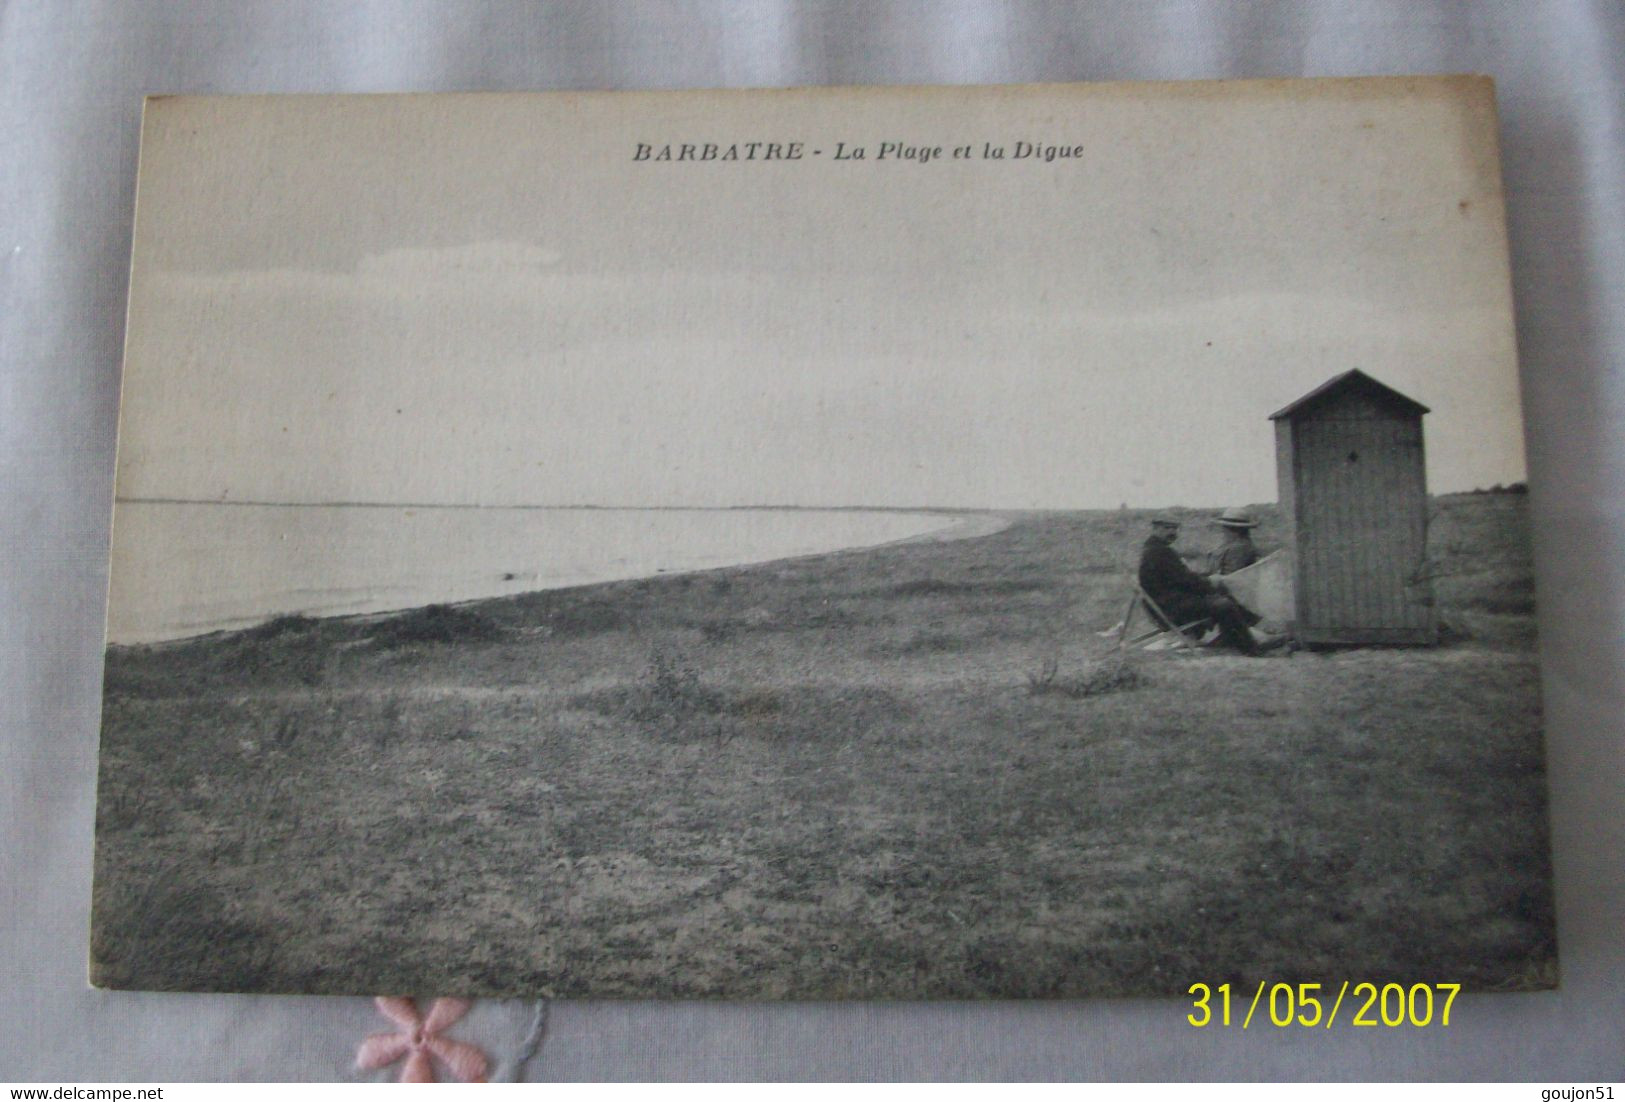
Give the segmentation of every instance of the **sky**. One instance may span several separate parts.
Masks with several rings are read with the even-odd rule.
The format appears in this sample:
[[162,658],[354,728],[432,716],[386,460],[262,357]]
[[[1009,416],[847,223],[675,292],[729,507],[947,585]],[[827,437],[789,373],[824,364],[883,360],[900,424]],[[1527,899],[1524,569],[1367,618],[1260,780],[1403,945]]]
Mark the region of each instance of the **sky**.
[[[1523,479],[1524,461],[1493,105],[1485,82],[1443,79],[974,89],[490,96],[164,98],[149,102],[143,137],[120,442],[120,497],[309,502],[683,506],[751,505],[1054,508],[1260,503],[1276,500],[1272,411],[1353,366],[1425,403],[1430,488],[1444,492]],[[637,145],[756,141],[802,142],[800,161],[634,161]],[[928,162],[877,156],[884,142],[944,151]],[[1077,153],[1050,161],[1011,157],[1020,141]],[[835,161],[836,142],[867,157]]]

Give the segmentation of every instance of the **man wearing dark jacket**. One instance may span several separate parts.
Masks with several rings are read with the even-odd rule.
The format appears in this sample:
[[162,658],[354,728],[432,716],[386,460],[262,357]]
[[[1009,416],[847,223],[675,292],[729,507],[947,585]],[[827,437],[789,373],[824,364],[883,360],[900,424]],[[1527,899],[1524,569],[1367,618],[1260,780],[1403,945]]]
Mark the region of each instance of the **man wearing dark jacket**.
[[1258,654],[1259,648],[1249,629],[1249,614],[1220,587],[1190,569],[1172,546],[1178,536],[1179,522],[1170,516],[1158,516],[1152,520],[1152,533],[1143,546],[1138,572],[1140,587],[1174,623],[1168,627],[1211,618],[1220,630],[1219,642],[1246,654]]

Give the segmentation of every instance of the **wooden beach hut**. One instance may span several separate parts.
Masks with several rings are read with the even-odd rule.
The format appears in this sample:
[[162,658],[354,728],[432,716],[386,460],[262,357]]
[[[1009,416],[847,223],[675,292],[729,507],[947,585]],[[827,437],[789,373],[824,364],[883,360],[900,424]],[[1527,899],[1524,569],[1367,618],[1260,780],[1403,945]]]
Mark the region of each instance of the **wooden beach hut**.
[[1434,644],[1437,640],[1437,627],[1425,563],[1428,513],[1422,419],[1428,408],[1356,369],[1337,376],[1270,416],[1276,425],[1278,493],[1295,564],[1296,633],[1304,644]]

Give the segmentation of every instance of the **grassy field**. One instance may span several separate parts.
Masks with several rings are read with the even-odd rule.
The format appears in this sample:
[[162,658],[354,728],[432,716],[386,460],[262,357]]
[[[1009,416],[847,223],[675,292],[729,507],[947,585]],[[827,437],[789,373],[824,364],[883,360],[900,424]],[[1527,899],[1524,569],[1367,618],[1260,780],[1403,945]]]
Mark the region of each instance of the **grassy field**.
[[[94,974],[100,985],[320,992],[790,998],[1059,997],[1184,991],[1192,982],[1422,980],[1491,988],[1551,985],[1556,978],[1530,568],[1521,495],[1438,498],[1431,545],[1446,645],[1426,650],[1363,649],[1266,657],[1148,654],[1121,668],[1095,631],[1117,620],[1146,519],[1139,511],[1019,515],[1000,533],[347,620],[282,619],[253,630],[164,646],[112,648],[107,663],[95,895]],[[1267,510],[1260,546],[1276,546],[1275,517]]]

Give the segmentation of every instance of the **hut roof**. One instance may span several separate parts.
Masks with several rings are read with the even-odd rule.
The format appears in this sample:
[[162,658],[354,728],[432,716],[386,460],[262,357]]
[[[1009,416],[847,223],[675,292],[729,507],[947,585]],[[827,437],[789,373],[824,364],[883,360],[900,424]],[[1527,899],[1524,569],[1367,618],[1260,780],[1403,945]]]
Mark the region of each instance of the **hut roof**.
[[1383,404],[1393,406],[1403,411],[1424,414],[1430,412],[1428,407],[1374,379],[1358,369],[1352,369],[1330,379],[1290,404],[1270,415],[1271,421],[1292,416],[1350,390],[1358,391]]

